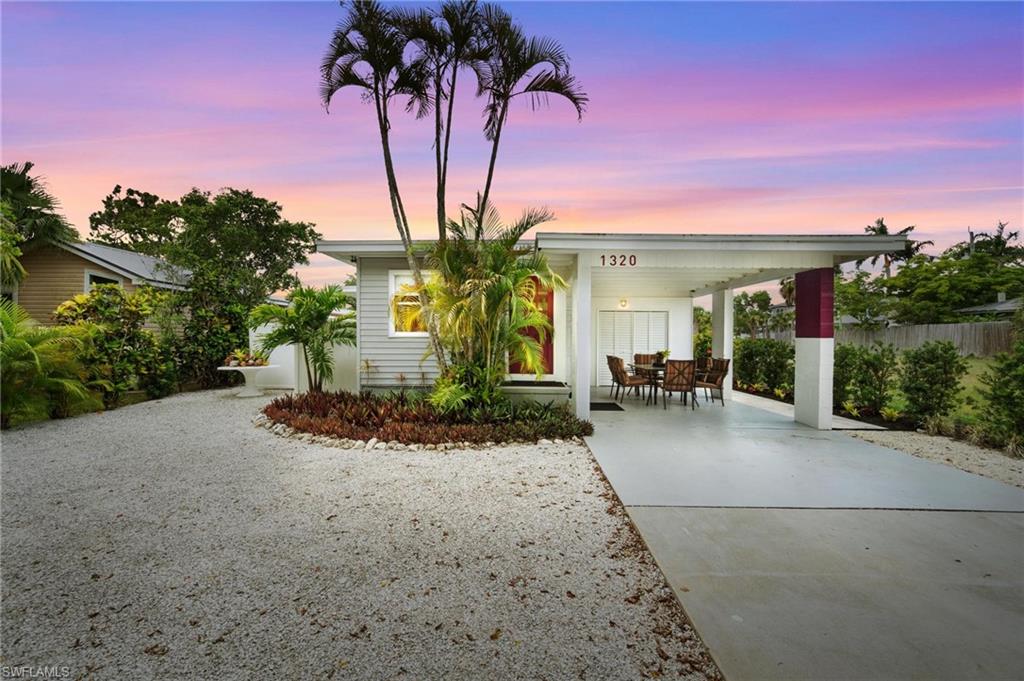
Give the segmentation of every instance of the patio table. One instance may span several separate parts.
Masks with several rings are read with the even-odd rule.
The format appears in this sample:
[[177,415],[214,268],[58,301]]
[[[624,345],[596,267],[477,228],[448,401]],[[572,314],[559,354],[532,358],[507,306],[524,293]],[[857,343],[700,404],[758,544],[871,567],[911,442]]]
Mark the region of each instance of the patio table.
[[628,366],[641,375],[646,376],[649,380],[650,391],[647,399],[646,404],[651,404],[652,396],[654,404],[657,404],[657,393],[658,379],[666,370],[666,365],[662,364],[641,364],[629,363]]
[[277,368],[279,365],[263,365],[261,366],[222,366],[217,369],[221,371],[237,371],[243,375],[245,382],[244,387],[236,393],[236,397],[258,397],[264,394],[262,390],[256,385],[256,377],[261,371],[266,369]]

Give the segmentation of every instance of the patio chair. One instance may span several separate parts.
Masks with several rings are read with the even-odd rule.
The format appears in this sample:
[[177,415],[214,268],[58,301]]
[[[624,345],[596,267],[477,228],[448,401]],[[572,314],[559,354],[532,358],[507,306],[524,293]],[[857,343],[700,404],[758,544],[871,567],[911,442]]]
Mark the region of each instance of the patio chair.
[[680,392],[680,398],[683,403],[690,402],[691,410],[697,406],[696,391],[696,362],[692,360],[670,360],[666,360],[666,373],[664,379],[660,381],[660,385],[664,392],[663,401],[663,408],[667,408],[667,402],[674,392]]
[[[634,354],[634,365],[650,365],[654,364],[656,358],[656,354]],[[657,377],[657,372],[653,372],[649,370],[645,370],[634,367],[635,374],[650,379]]]
[[640,396],[644,396],[644,390],[649,384],[649,379],[643,376],[631,374],[627,371],[624,360],[622,358],[614,356],[607,356],[614,383],[617,385],[617,394],[620,403],[627,391],[635,388]]
[[699,379],[711,371],[713,363],[713,359],[709,356],[696,358],[696,373]]
[[707,400],[710,393],[710,402],[714,402],[715,391],[717,391],[719,399],[724,407],[723,385],[728,373],[730,363],[730,359],[713,359],[710,371],[704,376],[696,381],[696,387],[704,389]]

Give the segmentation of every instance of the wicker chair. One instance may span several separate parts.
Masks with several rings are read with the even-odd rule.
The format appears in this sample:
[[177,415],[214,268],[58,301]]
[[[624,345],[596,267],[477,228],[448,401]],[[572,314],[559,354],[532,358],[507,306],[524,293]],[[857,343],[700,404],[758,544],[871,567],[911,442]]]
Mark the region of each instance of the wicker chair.
[[692,360],[670,360],[666,361],[666,373],[664,379],[659,384],[665,393],[663,400],[663,408],[667,408],[668,399],[676,392],[680,392],[680,398],[683,403],[690,402],[691,410],[697,406],[696,393],[696,362]]
[[714,402],[715,391],[717,391],[719,399],[724,407],[723,385],[729,371],[730,359],[714,359],[710,370],[707,374],[696,381],[696,387],[700,388],[704,388],[706,400],[710,393],[710,401]]
[[607,356],[608,363],[616,388],[616,394],[621,402],[625,394],[630,390],[635,388],[640,396],[644,395],[644,390],[649,384],[649,379],[643,376],[631,374],[627,371],[624,360],[622,358],[614,356]]

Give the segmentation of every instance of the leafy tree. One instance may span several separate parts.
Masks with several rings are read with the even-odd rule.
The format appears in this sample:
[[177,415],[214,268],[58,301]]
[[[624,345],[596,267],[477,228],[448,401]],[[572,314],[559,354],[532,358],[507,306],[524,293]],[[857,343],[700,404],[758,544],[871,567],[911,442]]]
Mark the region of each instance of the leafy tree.
[[350,299],[339,286],[330,285],[320,289],[312,287],[298,287],[288,295],[290,305],[286,308],[267,303],[260,305],[253,310],[249,318],[249,325],[253,328],[267,324],[274,326],[263,338],[262,349],[268,352],[283,345],[294,344],[301,348],[311,391],[322,392],[325,383],[333,379],[333,346],[338,344],[354,346],[356,341],[355,332],[356,323],[353,313],[337,313],[349,305]]
[[48,190],[42,176],[30,174],[35,166],[32,162],[8,164],[0,167],[0,198],[7,208],[8,216],[12,221],[18,234],[26,241],[32,240],[59,241],[78,241],[78,235],[60,212],[59,202]]
[[870,276],[868,272],[858,270],[849,279],[840,273],[835,277],[834,292],[835,313],[837,317],[848,316],[854,318],[856,327],[867,329],[878,329],[885,325],[891,306],[878,280]]
[[986,232],[975,232],[968,227],[968,240],[954,245],[945,251],[943,255],[956,258],[966,258],[979,253],[988,254],[1001,264],[1024,264],[1024,247],[1019,244],[1020,231],[1007,231],[1008,224],[1000,221],[992,235]]
[[712,345],[712,316],[709,311],[696,305],[693,309],[694,358],[700,358],[710,356]]
[[752,338],[757,338],[762,335],[766,335],[770,327],[772,319],[771,302],[770,294],[766,291],[757,291],[753,293],[743,292],[734,296],[734,323],[738,329],[743,329]]
[[159,257],[166,257],[184,226],[181,216],[181,205],[176,201],[167,201],[151,193],[130,188],[122,195],[122,186],[116,185],[111,193],[103,199],[103,210],[90,214],[90,239],[95,242]]
[[4,299],[0,304],[0,427],[7,429],[16,422],[46,418],[55,412],[58,405],[73,406],[92,406],[98,402],[83,381],[83,370],[77,355],[86,343],[78,330],[60,326],[43,327],[36,324],[22,307]]
[[920,423],[931,416],[944,416],[954,408],[961,389],[961,380],[967,371],[967,363],[960,355],[955,345],[948,341],[928,341],[918,348],[904,352],[899,386],[907,399],[907,412]]

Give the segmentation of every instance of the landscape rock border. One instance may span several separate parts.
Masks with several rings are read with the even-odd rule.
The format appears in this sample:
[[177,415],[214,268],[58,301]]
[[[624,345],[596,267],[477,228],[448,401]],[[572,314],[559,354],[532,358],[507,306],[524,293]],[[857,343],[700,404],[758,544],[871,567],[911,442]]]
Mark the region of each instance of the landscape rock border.
[[281,437],[294,439],[305,442],[343,449],[410,451],[442,451],[459,449],[463,450],[470,449],[483,450],[492,448],[522,444],[534,444],[545,445],[570,443],[584,445],[584,440],[578,436],[567,439],[556,438],[552,439],[542,438],[535,441],[493,442],[476,443],[464,442],[428,443],[430,444],[414,443],[408,444],[396,441],[382,441],[374,437],[367,440],[355,440],[324,435],[318,435],[295,429],[283,423],[275,422],[260,411],[253,419],[253,424]]

